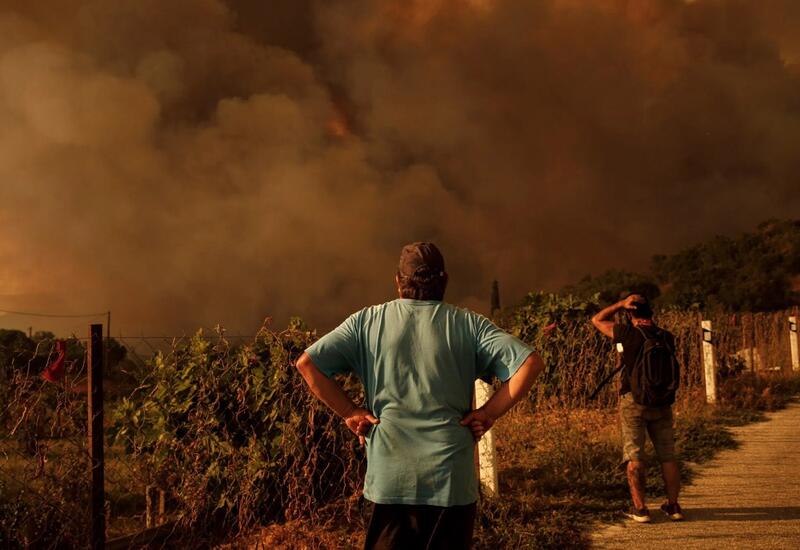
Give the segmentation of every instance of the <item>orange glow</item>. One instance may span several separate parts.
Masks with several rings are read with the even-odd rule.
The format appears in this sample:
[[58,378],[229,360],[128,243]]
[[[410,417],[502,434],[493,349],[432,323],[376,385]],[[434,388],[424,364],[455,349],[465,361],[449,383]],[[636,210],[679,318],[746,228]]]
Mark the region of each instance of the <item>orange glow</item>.
[[20,261],[20,259],[28,259],[22,246],[12,241],[0,241],[0,296],[7,298],[34,293],[40,285],[40,279],[35,271],[32,271],[31,266]]
[[327,127],[330,134],[335,137],[342,139],[348,137],[350,133],[346,123],[342,118],[336,117],[329,120]]

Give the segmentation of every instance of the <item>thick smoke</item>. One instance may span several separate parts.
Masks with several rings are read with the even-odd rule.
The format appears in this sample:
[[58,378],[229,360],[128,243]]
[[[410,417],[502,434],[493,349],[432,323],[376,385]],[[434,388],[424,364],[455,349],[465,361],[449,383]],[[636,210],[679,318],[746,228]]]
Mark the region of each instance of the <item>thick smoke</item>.
[[[323,328],[359,306],[391,298],[396,258],[403,243],[426,238],[441,244],[449,264],[452,301],[479,307],[497,277],[508,300],[534,288],[551,288],[611,266],[642,268],[652,254],[672,250],[717,233],[743,230],[768,217],[796,216],[800,205],[797,176],[800,171],[800,10],[792,0],[414,0],[260,1],[252,0],[62,0],[46,3],[0,1],[0,307],[68,312],[113,309],[118,332],[179,332],[220,322],[238,331],[252,331],[264,316],[300,315]],[[29,320],[8,316],[0,324],[26,326]]]

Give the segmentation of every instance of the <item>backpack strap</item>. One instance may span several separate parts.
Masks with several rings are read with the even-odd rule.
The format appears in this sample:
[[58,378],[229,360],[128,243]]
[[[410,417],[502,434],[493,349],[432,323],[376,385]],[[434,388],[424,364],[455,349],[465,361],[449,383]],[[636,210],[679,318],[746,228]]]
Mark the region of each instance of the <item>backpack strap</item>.
[[[651,339],[660,338],[664,335],[664,330],[654,325],[655,332],[652,337],[648,337],[644,330],[641,327],[637,326],[636,327],[642,335],[645,340],[646,341]],[[670,352],[674,354],[675,352],[674,348],[670,345],[666,338],[662,338],[662,342]],[[644,349],[642,346],[642,351]]]
[[658,327],[654,326],[655,331],[656,331],[654,335],[652,337],[648,337],[647,333],[638,325],[634,327],[641,333],[645,340],[645,341],[656,338],[657,337],[661,335],[663,331]]
[[633,364],[636,365],[642,357],[644,353],[645,348],[644,343],[651,339],[646,334],[641,327],[634,325],[637,330],[641,333],[644,339],[644,342],[640,348]]

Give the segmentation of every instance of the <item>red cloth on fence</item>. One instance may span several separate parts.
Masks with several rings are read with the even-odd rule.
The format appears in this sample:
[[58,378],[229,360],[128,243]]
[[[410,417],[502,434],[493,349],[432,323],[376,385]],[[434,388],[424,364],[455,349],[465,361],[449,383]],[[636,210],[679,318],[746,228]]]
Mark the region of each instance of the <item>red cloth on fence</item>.
[[45,380],[52,382],[56,382],[63,378],[66,352],[66,342],[59,340],[55,342],[55,349],[57,353],[56,359],[43,371],[42,376]]

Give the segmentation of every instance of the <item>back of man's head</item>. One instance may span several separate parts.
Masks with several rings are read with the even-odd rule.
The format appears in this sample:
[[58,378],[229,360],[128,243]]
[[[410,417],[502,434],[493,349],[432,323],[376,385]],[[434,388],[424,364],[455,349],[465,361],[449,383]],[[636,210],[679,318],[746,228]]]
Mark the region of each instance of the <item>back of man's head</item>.
[[400,293],[403,298],[422,300],[442,300],[448,279],[443,256],[434,243],[426,242],[416,242],[407,245],[402,249],[398,266],[397,277]]
[[634,302],[635,308],[628,310],[632,318],[648,320],[652,319],[653,313],[651,305],[647,297],[640,294],[632,293],[627,296],[637,295],[637,298]]

